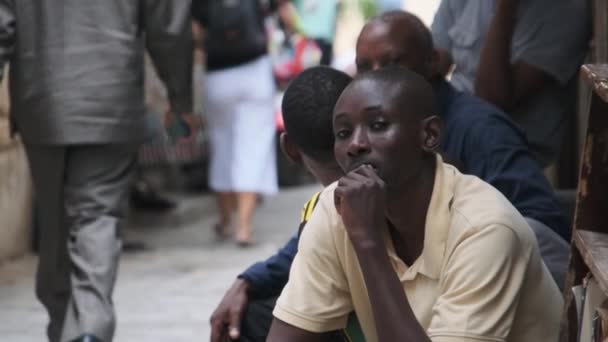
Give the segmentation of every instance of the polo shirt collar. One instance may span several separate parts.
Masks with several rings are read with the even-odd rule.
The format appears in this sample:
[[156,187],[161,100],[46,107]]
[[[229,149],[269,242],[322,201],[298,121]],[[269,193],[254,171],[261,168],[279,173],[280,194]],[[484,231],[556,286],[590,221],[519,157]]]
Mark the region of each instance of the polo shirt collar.
[[413,280],[418,272],[432,279],[439,279],[442,262],[444,258],[451,213],[451,207],[454,194],[454,187],[455,175],[452,169],[446,168],[441,157],[437,154],[436,170],[432,195],[427,213],[425,225],[424,245],[421,255],[409,268],[397,255],[387,229],[385,236],[387,240],[388,251],[389,257],[401,281]]

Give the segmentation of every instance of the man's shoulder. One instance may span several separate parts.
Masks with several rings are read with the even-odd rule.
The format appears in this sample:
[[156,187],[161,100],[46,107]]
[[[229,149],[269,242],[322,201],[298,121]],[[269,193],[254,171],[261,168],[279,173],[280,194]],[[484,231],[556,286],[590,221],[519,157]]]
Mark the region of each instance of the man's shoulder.
[[319,192],[314,193],[311,197],[304,205],[302,209],[301,216],[301,222],[304,223],[308,221],[312,214],[312,213],[318,202],[321,194],[321,191],[317,191]]
[[460,174],[459,172],[455,185],[454,196],[451,207],[451,218],[449,235],[456,240],[468,239],[478,234],[485,234],[487,229],[504,229],[512,231],[518,239],[530,244],[534,242],[534,235],[524,218],[505,196],[492,186],[475,176]]
[[449,93],[450,101],[446,109],[446,114],[451,118],[462,120],[471,121],[482,119],[492,118],[494,115],[498,118],[508,118],[507,114],[499,108],[492,104],[472,94],[460,91],[452,87],[451,88]]
[[451,99],[442,116],[445,123],[448,136],[451,136],[455,134],[470,135],[469,138],[473,138],[478,135],[491,135],[498,139],[507,138],[511,141],[525,142],[525,137],[523,133],[506,113],[497,107],[471,94],[458,91],[454,89]]
[[335,182],[313,196],[306,204],[311,204],[308,208],[310,212],[306,211],[303,215],[310,214],[306,217],[306,225],[301,234],[301,240],[313,240],[317,241],[322,240],[328,241],[334,239],[336,234],[345,233],[343,228],[340,229],[342,221],[335,207],[333,199],[335,190],[337,186],[337,182]]

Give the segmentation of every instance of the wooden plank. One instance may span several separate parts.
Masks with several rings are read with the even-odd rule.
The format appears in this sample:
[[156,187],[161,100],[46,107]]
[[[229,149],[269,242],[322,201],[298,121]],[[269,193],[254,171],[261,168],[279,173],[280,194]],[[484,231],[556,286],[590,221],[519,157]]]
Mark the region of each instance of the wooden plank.
[[574,230],[581,229],[608,233],[608,217],[604,214],[608,213],[608,202],[605,195],[608,191],[608,103],[601,100],[595,93],[592,98],[589,120],[588,130],[586,135],[586,139],[581,165],[577,195],[577,202],[574,220]]
[[581,67],[582,74],[582,78],[591,86],[593,90],[604,102],[608,102],[608,64],[586,64]]
[[608,293],[608,234],[582,230],[578,230],[574,232],[573,239],[584,261],[594,276],[597,281],[599,286],[604,293]]

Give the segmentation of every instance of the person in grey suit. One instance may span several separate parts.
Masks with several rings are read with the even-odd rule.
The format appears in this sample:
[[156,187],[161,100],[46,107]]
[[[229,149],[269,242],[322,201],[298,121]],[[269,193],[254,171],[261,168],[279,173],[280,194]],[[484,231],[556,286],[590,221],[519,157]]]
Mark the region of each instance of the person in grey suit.
[[124,219],[130,179],[134,166],[137,147],[146,137],[144,95],[144,54],[146,47],[167,87],[173,114],[169,119],[188,124],[193,134],[195,118],[192,114],[192,47],[190,13],[190,0],[53,0],[0,0],[0,64],[10,63],[9,85],[12,123],[23,139],[31,168],[40,219],[40,255],[36,283],[37,296],[49,313],[48,337],[51,342],[82,341],[111,341],[115,330],[115,317],[112,298],[121,246],[120,231]]

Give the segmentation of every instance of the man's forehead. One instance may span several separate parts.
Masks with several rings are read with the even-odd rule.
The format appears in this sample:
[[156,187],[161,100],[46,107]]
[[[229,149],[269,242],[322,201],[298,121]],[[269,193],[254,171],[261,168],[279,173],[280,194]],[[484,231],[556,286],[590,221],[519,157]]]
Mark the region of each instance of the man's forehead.
[[415,44],[417,40],[416,38],[418,34],[417,30],[412,25],[408,20],[402,19],[395,19],[390,21],[376,20],[368,23],[363,29],[359,38],[360,43],[370,44],[385,43],[396,49],[403,49],[408,48],[411,44]]
[[336,104],[335,111],[361,109],[368,107],[378,107],[387,108],[394,102],[397,92],[397,87],[392,87],[386,82],[378,80],[368,79],[354,81],[343,93]]
[[391,27],[388,23],[380,21],[371,22],[364,26],[359,38],[359,43],[365,44],[386,42],[387,43],[392,40]]

